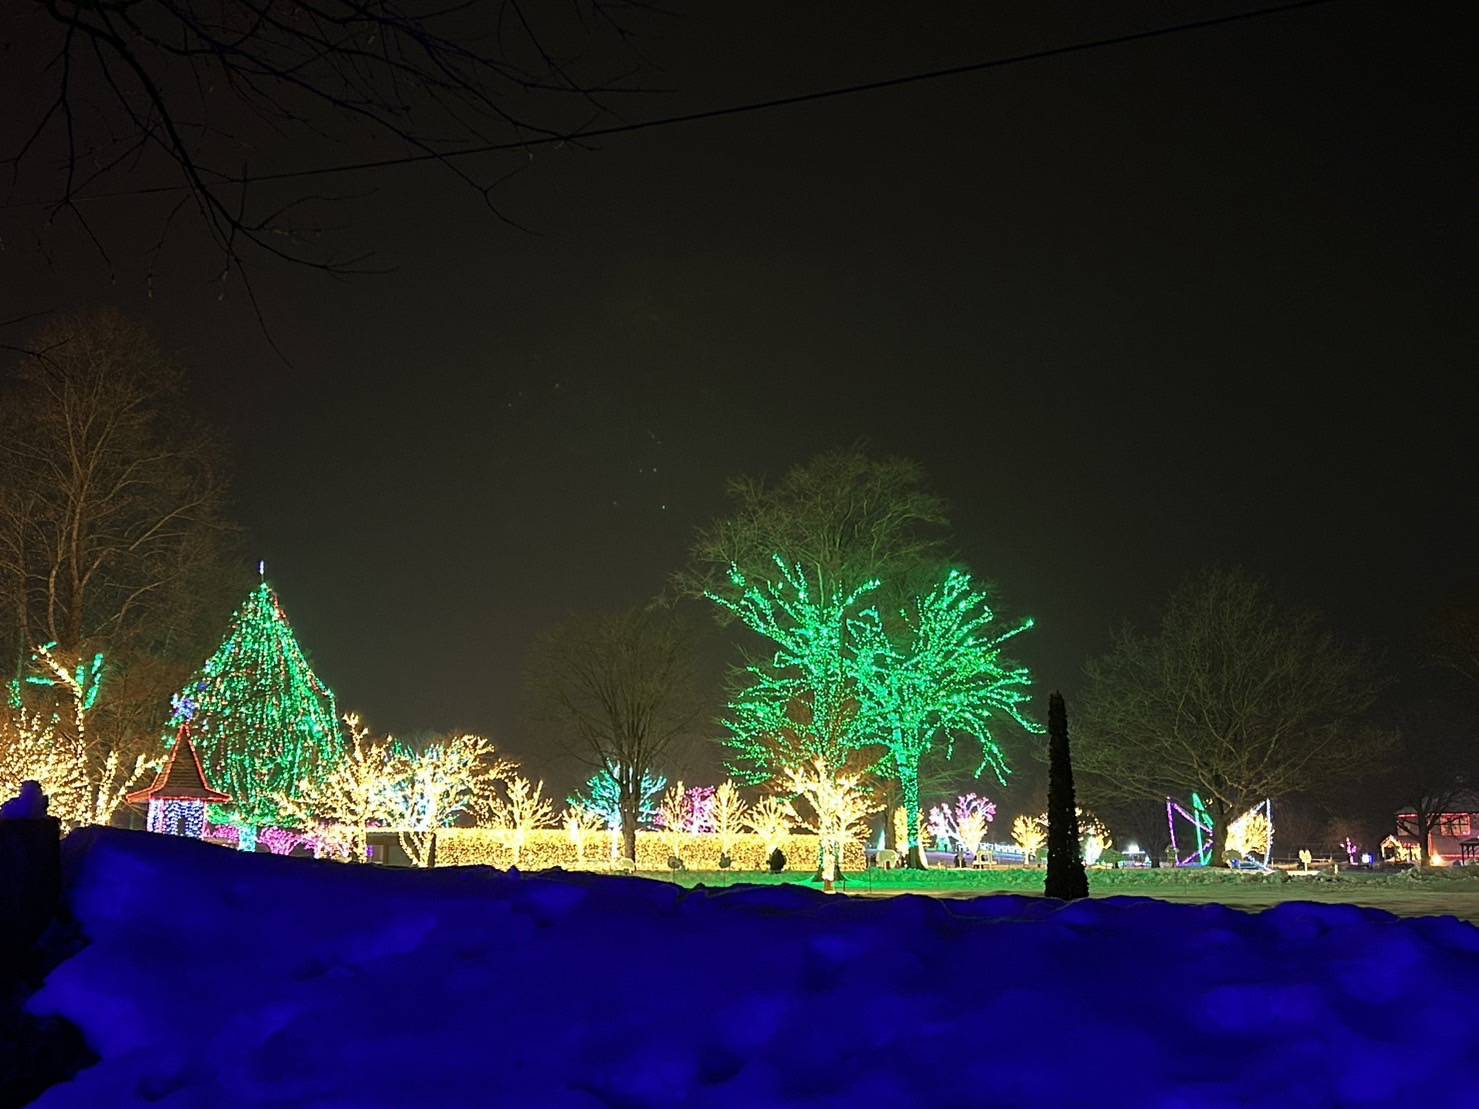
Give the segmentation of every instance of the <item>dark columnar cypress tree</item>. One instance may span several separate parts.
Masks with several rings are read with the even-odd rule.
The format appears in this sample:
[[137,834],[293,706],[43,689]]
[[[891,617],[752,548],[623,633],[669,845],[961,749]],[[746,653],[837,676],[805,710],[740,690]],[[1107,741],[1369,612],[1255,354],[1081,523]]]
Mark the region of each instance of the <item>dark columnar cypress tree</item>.
[[1080,852],[1079,833],[1065,705],[1061,693],[1053,692],[1049,700],[1049,762],[1046,896],[1068,900],[1088,897],[1088,882]]

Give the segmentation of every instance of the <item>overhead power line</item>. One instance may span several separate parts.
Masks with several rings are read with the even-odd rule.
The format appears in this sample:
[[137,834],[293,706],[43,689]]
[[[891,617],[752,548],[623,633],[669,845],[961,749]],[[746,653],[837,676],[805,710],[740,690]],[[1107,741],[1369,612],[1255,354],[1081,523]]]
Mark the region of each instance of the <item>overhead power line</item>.
[[[392,157],[252,175],[245,178],[226,178],[229,183],[256,183],[360,172],[430,162],[438,162],[499,152],[526,151],[536,147],[574,143],[654,129],[771,110],[977,73],[1041,60],[1258,19],[1289,12],[1332,4],[1338,0],[1295,0],[1230,14],[1019,53],[965,64],[786,96],[561,134],[543,135],[440,152],[409,154]],[[183,191],[186,185],[164,185],[82,197],[73,200],[100,199]],[[18,207],[41,202],[23,202],[5,207]]]
[[1247,11],[995,58],[978,62],[747,103],[574,132],[471,147],[444,153],[426,153],[251,176],[254,182],[271,181],[375,169],[586,140],[775,109],[948,78],[1085,51],[1260,18],[1291,11],[1331,4],[1337,0],[1294,0],[1290,2]]

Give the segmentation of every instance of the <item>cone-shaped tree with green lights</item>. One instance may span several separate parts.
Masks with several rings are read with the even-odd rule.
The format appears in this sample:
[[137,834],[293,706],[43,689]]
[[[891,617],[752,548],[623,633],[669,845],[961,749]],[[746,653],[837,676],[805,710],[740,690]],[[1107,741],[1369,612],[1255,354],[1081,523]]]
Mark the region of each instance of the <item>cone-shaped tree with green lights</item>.
[[1069,746],[1068,728],[1064,701],[1060,693],[1053,692],[1049,700],[1049,762],[1046,896],[1068,900],[1088,897],[1088,882],[1081,854],[1076,801]]
[[333,694],[311,669],[272,587],[263,579],[233,616],[225,639],[177,697],[167,731],[171,738],[184,718],[192,720],[192,737],[212,783],[232,797],[232,804],[211,809],[214,822],[234,824],[241,830],[240,847],[254,850],[257,829],[279,821],[278,796],[297,796],[302,783],[327,769],[339,756],[343,746],[339,715]]
[[863,715],[877,730],[877,739],[890,751],[898,775],[906,813],[909,866],[921,867],[919,778],[921,759],[942,743],[949,758],[957,737],[972,737],[980,743],[982,757],[976,775],[989,767],[1004,784],[1008,768],[993,735],[993,724],[1009,720],[1030,733],[1042,728],[1023,714],[1030,695],[1031,672],[1003,656],[1003,644],[1034,625],[1030,619],[1000,630],[994,628],[995,614],[968,574],[952,569],[940,584],[901,612],[898,627],[891,634],[877,608],[866,609],[850,626]]

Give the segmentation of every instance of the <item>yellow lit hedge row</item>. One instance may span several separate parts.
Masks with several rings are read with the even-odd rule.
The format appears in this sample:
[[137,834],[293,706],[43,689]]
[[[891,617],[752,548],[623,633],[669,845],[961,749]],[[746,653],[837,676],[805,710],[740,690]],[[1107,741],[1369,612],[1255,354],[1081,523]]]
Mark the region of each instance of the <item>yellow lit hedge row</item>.
[[[483,828],[449,828],[438,831],[436,858],[438,866],[490,865],[504,870],[513,865],[513,850],[502,842],[498,830]],[[521,870],[577,867],[576,851],[563,829],[538,829],[529,833],[518,864]],[[720,852],[717,836],[711,834],[685,836],[681,856],[688,870],[717,871]],[[670,849],[666,838],[658,832],[642,831],[637,832],[637,870],[666,872]],[[753,834],[739,835],[731,851],[733,870],[763,871],[767,869],[763,839]],[[781,848],[787,858],[787,870],[814,870],[817,856],[817,837],[804,833],[790,835]],[[611,840],[608,832],[600,832],[585,844],[585,869],[611,869]],[[866,865],[862,844],[849,843],[844,852],[844,870],[859,871]]]

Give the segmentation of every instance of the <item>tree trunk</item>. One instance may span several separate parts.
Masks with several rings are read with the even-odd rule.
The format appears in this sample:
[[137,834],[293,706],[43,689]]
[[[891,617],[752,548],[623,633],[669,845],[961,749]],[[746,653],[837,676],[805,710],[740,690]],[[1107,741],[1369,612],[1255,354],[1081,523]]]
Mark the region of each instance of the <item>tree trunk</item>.
[[1429,865],[1430,859],[1430,845],[1432,832],[1438,822],[1435,814],[1431,814],[1420,810],[1415,814],[1417,849],[1417,864],[1420,868]]
[[907,867],[911,869],[925,869],[920,832],[921,811],[920,807],[917,760],[910,764],[900,760],[898,764],[906,818],[906,831],[908,839]]
[[638,818],[638,802],[629,789],[623,788],[623,795],[620,799],[622,851],[623,857],[631,859],[635,867],[637,859],[636,838]]
[[1227,815],[1231,809],[1219,800],[1214,800],[1215,812],[1215,820],[1213,832],[1213,854],[1209,865],[1216,867],[1227,865],[1226,855],[1230,820]]

